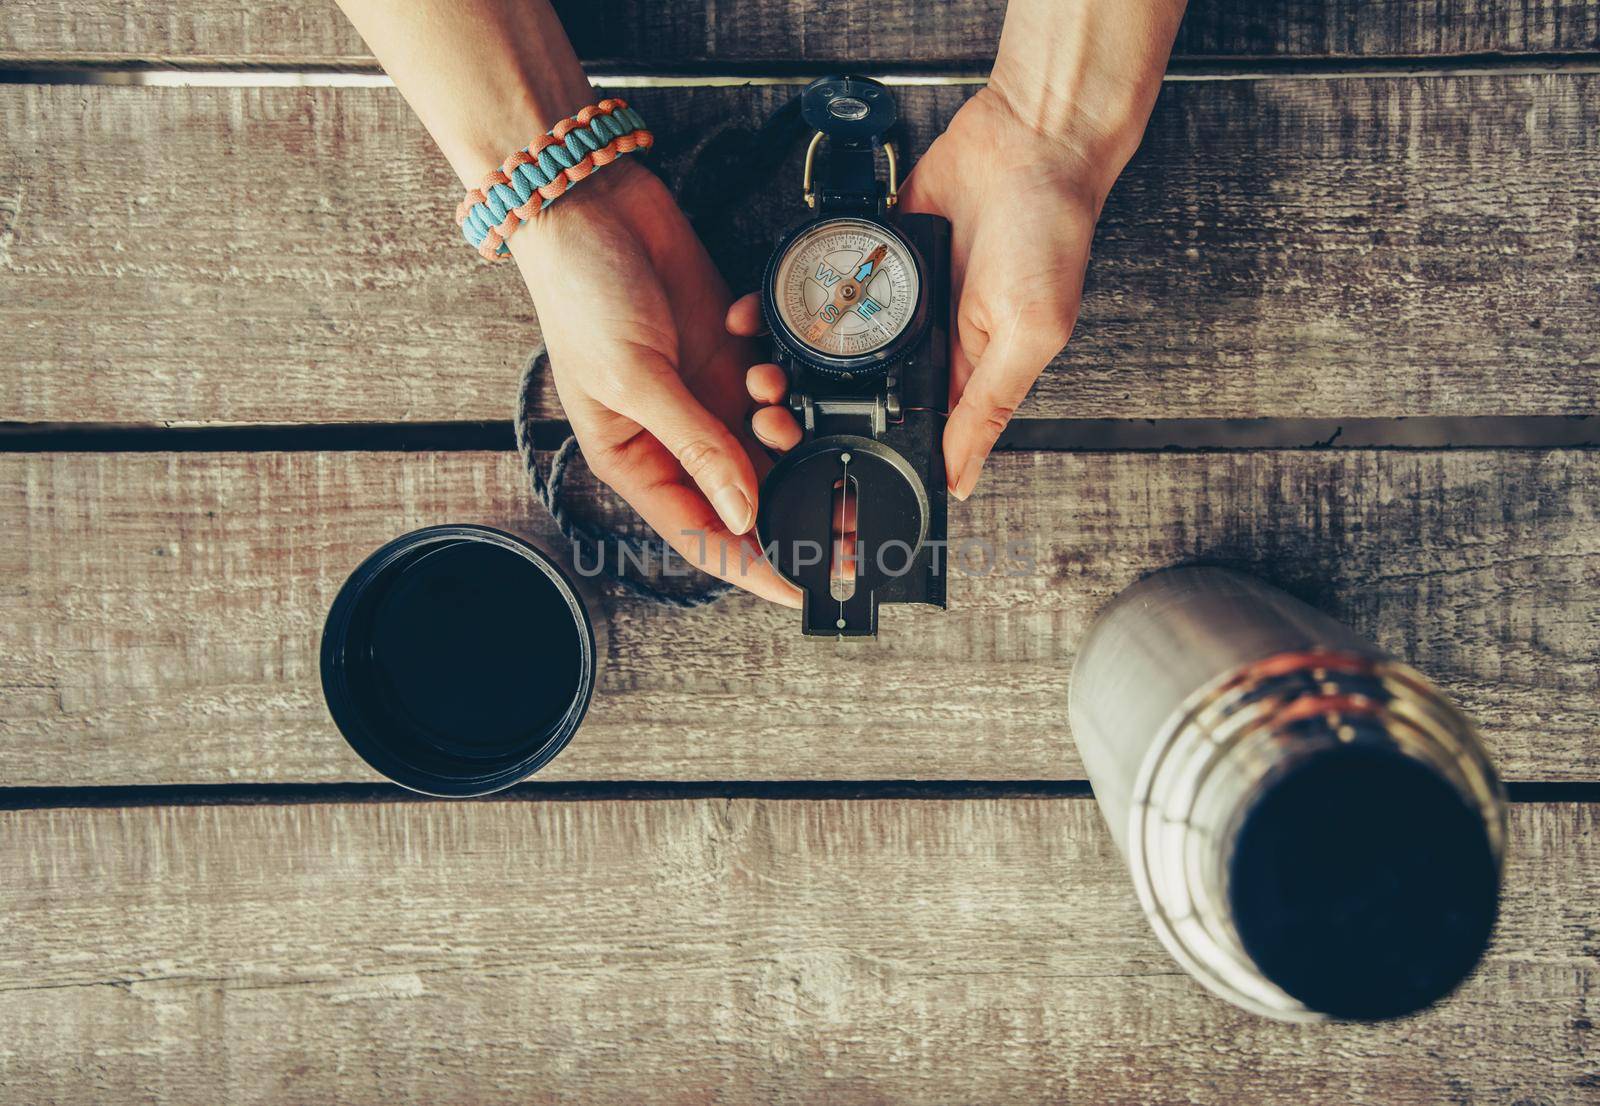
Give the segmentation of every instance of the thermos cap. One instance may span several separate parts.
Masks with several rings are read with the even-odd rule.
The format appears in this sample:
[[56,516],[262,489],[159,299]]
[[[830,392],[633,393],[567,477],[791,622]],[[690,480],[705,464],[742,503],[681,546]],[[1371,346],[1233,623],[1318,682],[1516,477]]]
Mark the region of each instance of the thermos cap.
[[349,744],[372,768],[409,789],[454,798],[502,789],[536,772],[565,747],[586,714],[597,676],[597,645],[590,615],[574,583],[548,555],[519,537],[481,525],[433,526],[400,536],[364,560],[335,598],[323,631],[321,664],[324,692],[331,715]]
[[1128,844],[1129,860],[1141,901],[1168,950],[1206,985],[1246,1008],[1291,1021],[1330,1017],[1370,1020],[1411,1014],[1448,993],[1467,976],[1487,945],[1496,914],[1504,839],[1503,792],[1470,723],[1425,677],[1394,660],[1314,649],[1270,657],[1229,674],[1194,696],[1146,757],[1133,791]]

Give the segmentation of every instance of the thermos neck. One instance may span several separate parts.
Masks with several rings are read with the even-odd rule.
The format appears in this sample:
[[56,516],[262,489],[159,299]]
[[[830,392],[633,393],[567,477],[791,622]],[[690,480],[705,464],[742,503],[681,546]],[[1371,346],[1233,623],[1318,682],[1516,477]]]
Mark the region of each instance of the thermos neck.
[[1504,838],[1502,790],[1469,720],[1420,674],[1398,662],[1366,654],[1313,648],[1272,656],[1228,672],[1200,689],[1173,716],[1145,757],[1130,796],[1125,846],[1140,902],[1169,951],[1208,987],[1241,1006],[1283,1019],[1378,1018],[1411,1012],[1447,993],[1474,965],[1492,928]]
[[1155,572],[1122,592],[1096,620],[1079,651],[1070,693],[1073,734],[1112,834],[1129,862],[1141,904],[1171,955],[1208,987],[1244,1008],[1281,1019],[1378,1018],[1408,1013],[1443,995],[1471,971],[1492,929],[1504,841],[1504,795],[1472,724],[1430,682],[1332,618],[1260,580],[1225,569],[1196,566]]

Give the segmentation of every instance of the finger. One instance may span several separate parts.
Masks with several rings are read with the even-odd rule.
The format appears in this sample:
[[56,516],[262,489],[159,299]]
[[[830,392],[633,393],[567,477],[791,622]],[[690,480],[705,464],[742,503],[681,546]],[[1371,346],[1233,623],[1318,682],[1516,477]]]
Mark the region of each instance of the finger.
[[780,576],[763,554],[758,540],[754,534],[734,535],[720,524],[693,490],[683,485],[666,485],[645,493],[641,502],[633,503],[647,523],[666,537],[669,543],[689,564],[717,578],[772,602],[795,609],[801,606],[801,590]]
[[787,452],[799,444],[802,436],[801,430],[792,413],[786,408],[779,406],[767,406],[756,411],[751,420],[751,428],[756,437],[768,448],[778,452]]
[[954,412],[964,394],[973,372],[974,366],[987,344],[987,340],[976,327],[969,327],[963,330],[958,326],[958,332],[951,344],[950,356],[949,411]]
[[842,495],[840,483],[836,481],[832,520],[832,530],[835,535],[853,535],[858,529],[858,494]]
[[725,526],[734,534],[746,533],[754,522],[757,497],[757,479],[752,461],[729,428],[698,402],[675,371],[664,369],[636,372],[615,405],[618,413],[638,423],[665,447],[713,507]]
[[735,301],[729,308],[726,316],[725,325],[729,333],[739,337],[752,338],[766,333],[765,323],[761,312],[759,294],[750,293]]
[[593,472],[636,510],[643,520],[691,565],[758,596],[789,607],[800,607],[800,590],[780,577],[763,557],[754,535],[734,535],[721,521],[704,496],[685,477],[672,455],[650,433],[642,432],[617,446],[584,451]]
[[759,487],[765,480],[775,463],[771,455],[772,450],[756,437],[747,423],[737,429],[736,435],[742,447],[750,458],[755,471]]
[[760,404],[781,404],[787,396],[788,388],[788,378],[781,366],[771,363],[762,363],[753,366],[748,370],[746,378],[746,388],[751,398]]
[[948,217],[948,213],[935,186],[933,177],[913,170],[903,187],[899,190],[898,205],[902,212],[934,214]]
[[[835,481],[831,519],[832,539],[832,555],[830,563],[830,579],[836,585],[856,579],[858,570],[858,494],[854,494],[853,479],[851,490],[847,492],[845,480]],[[849,596],[850,588],[834,592],[837,598]]]
[[830,580],[843,581],[856,579],[858,570],[858,538],[854,533],[837,535],[832,544],[832,553],[830,565]]
[[959,500],[968,499],[977,483],[985,462],[999,436],[1045,366],[1060,348],[1054,341],[1022,336],[1034,332],[1014,327],[1008,334],[990,339],[945,427],[944,446],[949,492]]

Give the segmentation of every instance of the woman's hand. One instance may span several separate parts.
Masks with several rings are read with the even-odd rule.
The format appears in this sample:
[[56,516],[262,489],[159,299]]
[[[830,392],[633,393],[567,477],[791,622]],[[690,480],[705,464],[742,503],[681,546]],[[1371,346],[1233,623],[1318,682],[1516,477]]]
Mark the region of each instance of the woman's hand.
[[592,472],[625,499],[691,564],[775,602],[799,606],[798,592],[763,560],[754,538],[742,538],[754,524],[759,482],[770,462],[745,429],[752,406],[742,382],[752,354],[748,343],[725,332],[722,321],[732,296],[666,187],[644,168],[623,158],[585,181],[518,230],[508,243],[535,301],[558,393]]
[[1068,341],[1076,321],[1094,227],[1105,197],[1089,155],[1066,140],[1045,136],[1028,125],[993,87],[981,90],[963,106],[917,164],[900,198],[904,211],[938,214],[952,223],[952,290],[951,411],[943,439],[949,491],[963,501],[971,494],[996,441],[1044,368]]
[[[1045,141],[1009,109],[997,92],[986,88],[964,105],[917,165],[901,195],[901,210],[941,215],[952,223],[952,301],[955,305],[951,359],[951,413],[944,436],[947,484],[957,499],[969,497],[996,439],[1043,369],[1068,341],[1077,315],[1091,238],[1103,197],[1085,158],[1065,144]],[[779,453],[799,443],[800,430],[783,404],[787,382],[777,365],[757,364],[746,377],[751,398],[763,406],[751,421],[756,437]],[[741,299],[728,314],[728,330],[738,337],[754,336],[761,328],[758,297]]]
[[[903,211],[939,214],[952,222],[952,289],[951,410],[943,441],[949,491],[959,499],[968,498],[998,437],[1044,368],[1066,343],[1076,322],[1093,230],[1107,193],[1140,142],[1184,6],[1183,0],[1085,0],[1068,6],[1055,0],[1009,0],[998,56],[987,86],[968,101],[918,162],[899,198]],[[772,448],[783,451],[797,443],[801,433],[782,403],[787,383],[776,365],[753,367],[747,381],[752,398],[765,405],[753,418],[754,433]],[[727,317],[731,334],[753,336],[761,327],[757,300],[746,296]]]
[[[767,598],[798,607],[798,591],[778,576],[745,535],[754,521],[759,471],[768,461],[743,428],[750,408],[741,380],[751,352],[722,329],[730,293],[664,185],[628,156],[595,172],[513,233],[508,243],[535,301],[559,394],[590,466],[692,564]],[[512,152],[597,98],[548,0],[338,0],[469,189]]]

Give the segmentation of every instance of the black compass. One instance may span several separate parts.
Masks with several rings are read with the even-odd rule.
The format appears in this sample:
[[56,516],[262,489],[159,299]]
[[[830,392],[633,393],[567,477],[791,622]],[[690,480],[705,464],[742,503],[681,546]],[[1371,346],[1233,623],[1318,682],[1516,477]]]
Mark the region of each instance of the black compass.
[[[762,310],[773,337],[773,356],[790,377],[789,404],[802,428],[802,442],[776,465],[764,483],[757,527],[778,571],[804,591],[804,633],[831,636],[872,636],[880,602],[944,603],[943,558],[936,554],[945,537],[946,496],[941,441],[948,387],[949,223],[935,215],[895,215],[899,174],[893,145],[885,140],[898,115],[889,89],[866,78],[846,76],[821,79],[802,92],[801,112],[815,133],[806,154],[803,195],[815,214],[783,237],[767,263],[761,291]],[[876,161],[881,148],[889,166],[887,184],[877,178]],[[819,172],[818,152],[825,139],[830,149]]]

